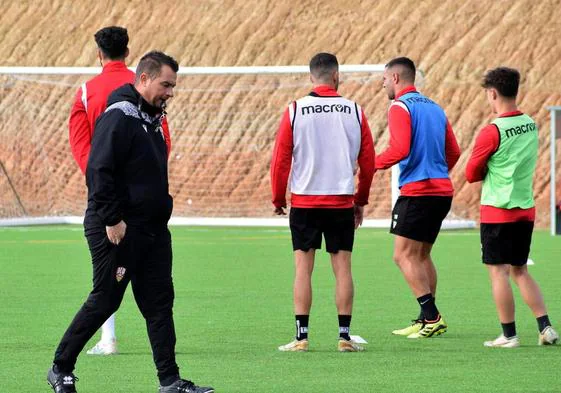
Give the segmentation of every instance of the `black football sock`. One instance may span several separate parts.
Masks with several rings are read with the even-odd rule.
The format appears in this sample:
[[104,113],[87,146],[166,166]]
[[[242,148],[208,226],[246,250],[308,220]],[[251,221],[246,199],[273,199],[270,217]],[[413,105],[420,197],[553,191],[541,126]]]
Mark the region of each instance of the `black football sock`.
[[179,379],[180,379],[179,375],[175,374],[175,375],[166,376],[161,378],[160,381],[160,385],[163,386],[168,386],[174,383]]
[[515,336],[516,336],[516,329],[515,322],[510,322],[512,323],[501,323],[503,332],[503,335],[507,338],[511,338]]
[[540,333],[543,332],[544,329],[551,325],[548,315],[547,314],[540,317],[536,318],[538,324],[538,328]]
[[434,299],[430,293],[429,293],[417,298],[417,300],[421,308],[422,313],[425,321],[436,321],[439,317],[439,313],[435,303]]
[[[425,318],[422,308],[420,308],[419,314],[417,320],[417,321],[421,321],[425,320]],[[433,295],[433,299],[435,303],[435,298]]]
[[350,325],[352,316],[350,315],[338,315],[339,325],[339,337],[342,339],[349,340],[351,339],[349,334],[350,332]]
[[309,315],[295,315],[296,329],[296,339],[299,340],[303,340],[308,338],[308,329]]

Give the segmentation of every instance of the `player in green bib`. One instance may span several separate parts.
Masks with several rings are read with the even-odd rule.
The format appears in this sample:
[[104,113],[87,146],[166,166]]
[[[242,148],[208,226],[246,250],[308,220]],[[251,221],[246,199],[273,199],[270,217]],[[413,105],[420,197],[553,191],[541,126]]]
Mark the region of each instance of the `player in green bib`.
[[483,83],[489,104],[498,117],[489,125],[483,128],[477,136],[473,151],[466,167],[466,177],[469,182],[483,181],[481,196],[481,229],[482,260],[488,269],[492,285],[492,291],[503,333],[493,340],[484,342],[485,347],[515,348],[521,344],[516,334],[514,298],[510,282],[511,277],[520,290],[521,295],[536,317],[539,332],[538,345],[550,345],[559,342],[559,336],[551,325],[539,286],[527,270],[527,265],[535,217],[535,206],[533,192],[533,181],[538,153],[538,127],[531,117],[519,111],[516,104],[520,75],[517,70],[504,67],[500,67],[490,71],[485,75]]
[[530,116],[518,113],[512,116],[499,117],[492,122],[499,134],[499,145],[496,151],[487,162],[488,171],[483,183],[481,204],[506,209],[518,208],[527,209],[534,207],[533,188],[533,177],[536,165],[538,150],[538,133],[537,126]]

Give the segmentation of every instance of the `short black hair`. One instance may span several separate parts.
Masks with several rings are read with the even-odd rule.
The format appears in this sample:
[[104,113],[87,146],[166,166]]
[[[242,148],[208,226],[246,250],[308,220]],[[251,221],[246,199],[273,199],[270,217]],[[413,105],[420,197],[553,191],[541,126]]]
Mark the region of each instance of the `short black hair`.
[[332,54],[323,52],[317,54],[313,56],[309,63],[310,73],[315,77],[320,79],[329,76],[333,71],[338,70],[339,64],[336,56]]
[[415,81],[416,71],[416,67],[414,63],[410,58],[406,57],[397,57],[388,62],[385,67],[390,68],[394,66],[399,65],[403,67],[405,71],[400,75],[408,81],[413,82]]
[[160,75],[161,69],[163,65],[167,65],[175,72],[177,72],[179,68],[177,61],[172,57],[160,51],[153,50],[147,53],[141,58],[139,63],[136,69],[136,79],[138,80],[143,72],[150,76],[151,80]]
[[110,26],[101,29],[95,33],[94,37],[98,47],[102,52],[104,56],[110,59],[121,59],[125,57],[129,40],[127,29],[119,26]]
[[520,74],[518,70],[506,67],[498,67],[487,72],[484,77],[482,84],[482,87],[486,88],[495,88],[502,97],[515,98],[518,93],[520,78]]

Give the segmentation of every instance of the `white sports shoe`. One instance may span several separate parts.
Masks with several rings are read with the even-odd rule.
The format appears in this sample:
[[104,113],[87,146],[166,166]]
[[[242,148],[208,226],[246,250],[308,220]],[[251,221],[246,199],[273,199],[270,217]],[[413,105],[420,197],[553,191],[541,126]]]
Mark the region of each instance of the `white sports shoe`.
[[538,345],[552,345],[556,344],[559,340],[559,335],[551,326],[547,326],[541,333],[539,333]]
[[347,340],[340,338],[338,341],[338,351],[341,352],[360,352],[364,351],[364,347],[352,340]]
[[520,346],[520,342],[518,337],[516,336],[512,336],[514,337],[507,338],[502,334],[494,340],[490,341],[485,341],[484,344],[485,347],[506,348],[513,348],[518,347]]
[[117,348],[117,344],[115,339],[112,339],[112,340],[108,342],[104,342],[100,341],[93,347],[87,351],[88,356],[89,355],[113,355],[118,354]]
[[308,350],[308,346],[309,344],[307,339],[302,339],[304,340],[294,340],[287,344],[279,346],[277,350],[284,352],[307,352]]

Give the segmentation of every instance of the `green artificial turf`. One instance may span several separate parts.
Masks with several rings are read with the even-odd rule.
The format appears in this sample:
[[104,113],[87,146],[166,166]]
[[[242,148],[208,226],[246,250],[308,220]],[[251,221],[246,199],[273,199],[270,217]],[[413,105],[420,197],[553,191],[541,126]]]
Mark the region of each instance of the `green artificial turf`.
[[[439,275],[437,303],[449,326],[448,332],[441,337],[425,340],[411,340],[390,335],[391,330],[405,326],[418,313],[418,306],[391,258],[393,238],[383,230],[360,229],[357,233],[353,262],[355,300],[351,333],[365,338],[369,343],[365,353],[337,353],[336,348],[338,334],[337,315],[334,303],[334,281],[328,257],[324,251],[318,252],[313,282],[314,298],[310,322],[310,353],[281,353],[275,348],[290,341],[294,333],[292,306],[293,264],[289,230],[281,228],[234,228],[174,227],[172,231],[174,252],[175,320],[177,335],[177,357],[183,376],[201,384],[214,386],[217,392],[308,392],[313,393],[356,392],[557,392],[561,390],[558,375],[561,364],[561,347],[538,347],[536,322],[516,290],[518,334],[523,346],[516,349],[486,349],[481,343],[497,336],[500,332],[486,271],[480,262],[480,247],[478,231],[442,232],[433,252]],[[91,285],[91,265],[81,226],[54,226],[50,227],[0,228],[0,392],[49,392],[45,377],[58,341],[88,293]],[[79,393],[119,392],[156,393],[158,385],[144,323],[129,289],[117,316],[117,331],[120,355],[109,357],[80,356],[75,373],[80,379],[76,386]],[[552,322],[561,328],[561,243],[546,232],[536,232],[530,257],[537,263],[530,270],[541,286]],[[86,348],[97,342],[97,334]]]

